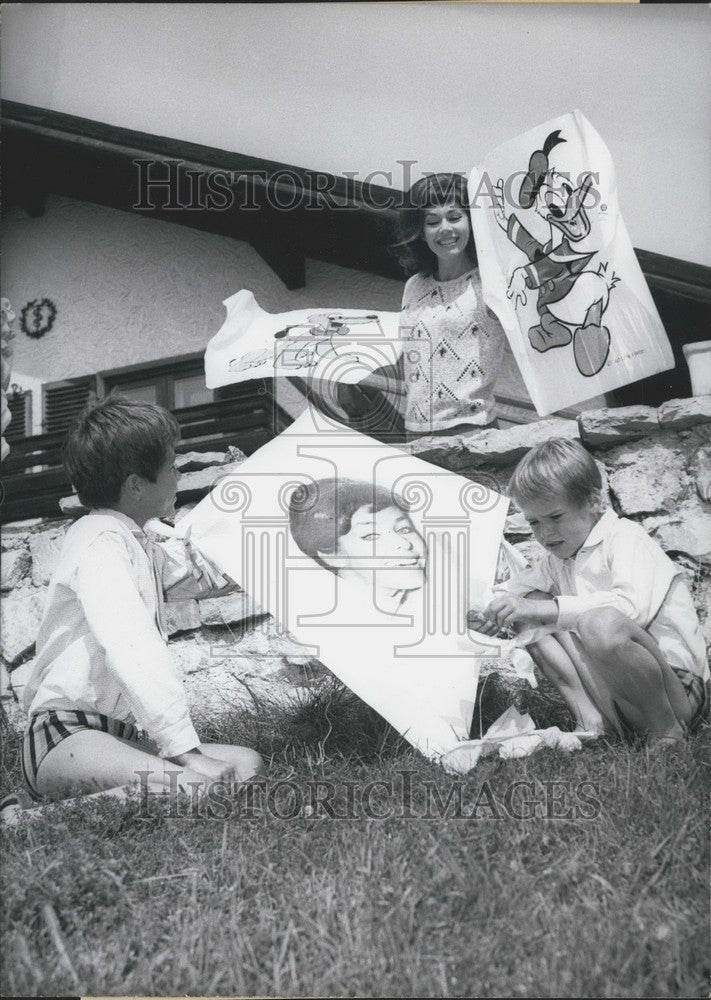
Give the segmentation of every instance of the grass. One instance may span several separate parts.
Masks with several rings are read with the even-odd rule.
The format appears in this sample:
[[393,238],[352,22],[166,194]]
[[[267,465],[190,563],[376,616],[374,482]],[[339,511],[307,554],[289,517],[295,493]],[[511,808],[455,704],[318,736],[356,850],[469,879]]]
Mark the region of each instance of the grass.
[[[709,984],[708,809],[705,788],[711,754],[711,732],[707,729],[686,744],[668,751],[625,746],[591,748],[568,756],[547,751],[519,761],[483,760],[470,777],[454,780],[410,750],[380,718],[336,685],[287,709],[261,703],[249,714],[204,722],[204,736],[253,744],[271,761],[259,808],[216,806],[214,818],[191,818],[188,803],[177,818],[168,803],[156,804],[143,819],[136,804],[102,803],[55,809],[37,822],[3,834],[2,994],[7,995],[93,994],[100,995],[611,997],[707,996]],[[530,710],[544,725],[558,722],[561,708],[546,689],[531,694]],[[3,789],[17,785],[19,739],[11,733],[4,742]],[[479,713],[485,726],[496,715],[504,695],[494,679],[487,685]],[[332,793],[325,808],[319,798]]]

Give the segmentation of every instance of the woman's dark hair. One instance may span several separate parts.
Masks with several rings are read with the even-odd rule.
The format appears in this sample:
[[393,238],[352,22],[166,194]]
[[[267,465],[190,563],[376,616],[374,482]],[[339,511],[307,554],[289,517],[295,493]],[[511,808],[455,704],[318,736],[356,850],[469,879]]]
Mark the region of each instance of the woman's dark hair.
[[67,435],[62,454],[64,468],[83,505],[90,508],[110,507],[119,500],[123,484],[128,476],[134,473],[154,484],[170,452],[180,436],[180,428],[172,414],[161,406],[112,394],[103,399],[90,402],[75,420]]
[[[440,173],[428,175],[417,181],[406,195],[396,227],[395,240],[390,249],[408,276],[420,273],[430,276],[437,274],[437,259],[427,245],[423,235],[424,218],[428,209],[434,206],[440,207],[452,203],[463,209],[469,220],[469,205],[465,178],[459,174]],[[474,267],[477,262],[473,232],[466,248]]]
[[290,528],[293,539],[300,550],[324,568],[333,571],[318,553],[335,554],[338,548],[339,539],[350,531],[352,518],[357,511],[364,507],[373,513],[393,506],[409,514],[410,508],[406,501],[386,488],[369,483],[347,479],[322,479],[300,486],[292,493],[289,512]]

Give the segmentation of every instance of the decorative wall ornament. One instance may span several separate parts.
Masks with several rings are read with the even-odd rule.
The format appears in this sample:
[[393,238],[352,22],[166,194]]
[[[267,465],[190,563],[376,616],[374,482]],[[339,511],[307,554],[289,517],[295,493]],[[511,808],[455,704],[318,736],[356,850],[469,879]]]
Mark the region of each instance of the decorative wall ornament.
[[48,298],[43,298],[30,301],[21,311],[21,328],[25,334],[34,339],[39,339],[52,329],[57,313],[57,309],[54,303]]

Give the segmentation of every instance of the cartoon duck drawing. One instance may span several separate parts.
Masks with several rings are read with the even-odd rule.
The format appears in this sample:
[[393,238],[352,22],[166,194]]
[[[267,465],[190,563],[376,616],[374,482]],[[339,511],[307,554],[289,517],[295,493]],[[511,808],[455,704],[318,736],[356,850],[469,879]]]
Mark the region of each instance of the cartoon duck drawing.
[[588,173],[576,188],[568,177],[549,166],[549,154],[554,147],[566,141],[557,130],[547,136],[542,147],[531,155],[527,171],[520,188],[518,199],[523,210],[531,208],[550,225],[550,238],[544,245],[528,232],[515,214],[505,214],[503,181],[499,180],[496,186],[495,219],[511,242],[528,257],[529,263],[515,268],[510,278],[507,293],[516,306],[527,303],[527,290],[537,290],[538,323],[527,331],[531,346],[540,353],[573,343],[573,353],[578,372],[587,377],[595,375],[605,366],[610,348],[610,331],[601,321],[608,304],[610,293],[619,279],[607,270],[607,263],[600,263],[596,270],[586,269],[597,252],[575,249],[590,234],[591,224],[584,202],[594,178]]

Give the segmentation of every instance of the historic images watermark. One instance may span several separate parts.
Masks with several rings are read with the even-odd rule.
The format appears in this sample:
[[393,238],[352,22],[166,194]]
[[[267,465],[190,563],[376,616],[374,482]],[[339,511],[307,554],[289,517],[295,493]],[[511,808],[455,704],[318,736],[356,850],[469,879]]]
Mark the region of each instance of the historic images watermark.
[[[137,201],[132,206],[135,211],[171,211],[204,212],[257,211],[266,208],[277,211],[372,210],[398,210],[417,207],[409,197],[417,160],[396,160],[399,170],[345,171],[338,175],[318,171],[292,168],[228,170],[195,165],[180,159],[133,159],[136,170]],[[513,209],[522,209],[519,194],[521,183],[527,172],[520,169],[503,178],[490,176],[486,171],[482,172],[475,190],[470,192],[470,208],[484,207],[497,208],[502,201]],[[587,180],[583,204],[589,210],[600,204],[599,174],[584,170],[577,178],[565,171],[557,172],[577,188]],[[441,192],[444,202],[448,194],[446,183]],[[454,199],[454,180],[450,179],[451,193]]]
[[515,780],[501,789],[484,780],[480,784],[460,779],[430,780],[421,778],[415,770],[397,770],[395,778],[362,781],[314,779],[261,779],[234,785],[227,782],[213,782],[204,787],[200,782],[181,782],[181,770],[168,771],[170,788],[162,797],[149,793],[150,770],[136,772],[139,782],[138,818],[149,820],[160,813],[176,819],[256,820],[260,819],[313,821],[325,819],[344,821],[401,819],[406,820],[521,821],[540,818],[565,821],[597,819],[602,809],[600,784],[594,781],[546,780]]

